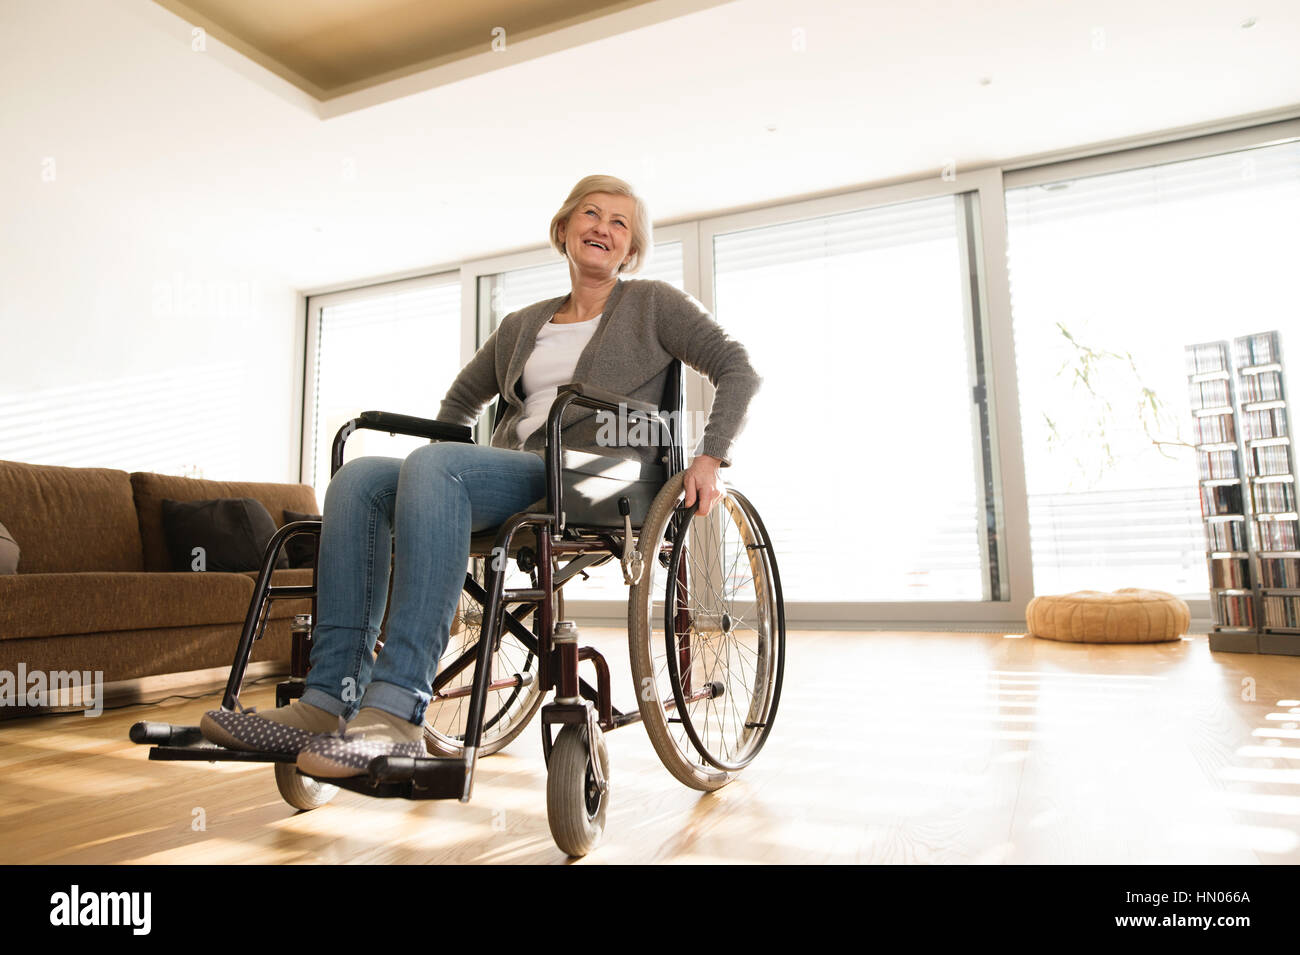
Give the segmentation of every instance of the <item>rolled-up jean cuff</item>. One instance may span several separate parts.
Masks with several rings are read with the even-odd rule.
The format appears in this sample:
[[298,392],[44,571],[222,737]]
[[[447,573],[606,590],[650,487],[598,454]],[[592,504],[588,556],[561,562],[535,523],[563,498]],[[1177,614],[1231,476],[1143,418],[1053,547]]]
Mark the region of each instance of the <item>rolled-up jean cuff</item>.
[[422,725],[428,701],[415,691],[393,684],[380,681],[372,681],[366,689],[361,701],[361,706],[378,708],[417,725]]
[[302,702],[310,704],[333,714],[348,717],[352,715],[355,708],[344,702],[315,687],[307,687],[300,698]]

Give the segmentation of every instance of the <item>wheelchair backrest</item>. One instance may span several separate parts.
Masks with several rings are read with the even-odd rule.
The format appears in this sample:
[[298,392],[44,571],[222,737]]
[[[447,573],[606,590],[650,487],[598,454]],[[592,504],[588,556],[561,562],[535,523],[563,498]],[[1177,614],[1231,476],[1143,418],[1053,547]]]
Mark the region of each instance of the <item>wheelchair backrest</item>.
[[[671,436],[672,445],[678,449],[679,455],[678,459],[684,467],[686,455],[683,430],[685,422],[685,369],[682,360],[674,358],[669,366],[663,395],[659,405],[660,411],[666,415]],[[492,416],[492,434],[495,434],[503,416],[506,404],[499,394],[494,400]]]

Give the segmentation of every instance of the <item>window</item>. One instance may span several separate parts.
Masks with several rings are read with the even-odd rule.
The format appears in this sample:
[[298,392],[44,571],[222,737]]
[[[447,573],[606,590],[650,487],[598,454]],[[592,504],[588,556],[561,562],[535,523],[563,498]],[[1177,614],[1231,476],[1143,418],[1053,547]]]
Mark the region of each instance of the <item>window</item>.
[[1293,277],[1300,254],[1300,143],[1287,143],[1137,169],[1008,189],[1006,199],[1015,342],[1032,544],[1034,589],[1040,593],[1141,586],[1204,599],[1208,584],[1183,346],[1279,329],[1293,396],[1300,355],[1300,311],[1296,309]]
[[[1300,319],[1287,286],[1300,244],[1300,123],[1290,121],[1046,165],[966,171],[954,181],[922,180],[663,227],[642,278],[662,279],[697,296],[747,349],[765,381],[725,479],[753,499],[775,540],[792,625],[923,624],[1006,626],[1036,593],[1143,586],[1173,591],[1204,613],[1207,578],[1183,346],[1276,330],[1293,380],[1300,357]],[[548,248],[465,263],[457,274],[313,298],[308,385],[304,472],[322,488],[334,429],[366,407],[432,415],[467,356],[514,310],[570,291],[568,265]],[[398,375],[390,372],[410,357],[385,354],[365,322],[408,320],[425,315],[424,361]],[[627,595],[616,565],[571,594],[576,618],[610,622]],[[419,441],[364,434],[349,442],[350,453],[405,455]],[[710,387],[688,371],[689,410],[708,406]],[[405,293],[424,296],[428,307],[400,302]],[[486,443],[491,422],[485,414],[476,439]]]
[[[461,294],[458,274],[450,274],[310,298],[308,305],[309,324],[306,427],[305,481],[314,485],[322,505],[329,478],[332,443],[339,428],[365,410],[381,410],[434,419],[448,387],[460,369]],[[348,460],[368,454],[403,458],[427,439],[362,430],[350,436],[345,447]]]
[[974,234],[978,219],[974,194],[939,196],[715,234],[712,241],[717,319],[746,347],[763,381],[736,454],[734,480],[761,512],[776,545],[786,600],[844,602],[879,601],[978,601],[1002,598],[998,510],[987,437],[988,409],[983,386],[981,312]]

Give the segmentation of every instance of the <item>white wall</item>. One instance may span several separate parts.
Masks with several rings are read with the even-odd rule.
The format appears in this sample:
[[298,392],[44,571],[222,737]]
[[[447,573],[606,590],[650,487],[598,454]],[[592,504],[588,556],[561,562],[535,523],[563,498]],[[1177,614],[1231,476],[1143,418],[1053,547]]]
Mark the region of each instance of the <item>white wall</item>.
[[228,72],[193,67],[190,49],[114,4],[6,3],[0,8],[0,82],[4,91],[0,116],[0,418],[0,458],[40,463],[198,474],[214,479],[297,480],[297,408],[301,377],[301,299],[270,262],[247,259],[227,235],[228,220],[239,215],[241,178],[257,176],[236,154],[223,155],[227,133],[236,123],[313,122]]

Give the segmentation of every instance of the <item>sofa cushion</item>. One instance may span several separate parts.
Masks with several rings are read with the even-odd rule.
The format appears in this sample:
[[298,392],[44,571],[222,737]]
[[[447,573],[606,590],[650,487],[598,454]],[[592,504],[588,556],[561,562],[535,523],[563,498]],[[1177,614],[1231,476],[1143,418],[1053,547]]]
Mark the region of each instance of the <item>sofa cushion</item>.
[[[0,641],[0,670],[16,674],[21,663],[30,671],[103,670],[106,707],[114,705],[112,683],[154,675],[180,673],[217,666],[228,674],[240,632],[226,623],[187,627],[65,635],[57,639],[39,638]],[[253,645],[252,661],[275,660],[286,662],[276,670],[287,673],[290,656],[290,620],[269,620],[264,637]],[[144,703],[170,694],[171,689],[142,694],[137,687],[126,699],[135,698]],[[18,707],[0,707],[0,719],[23,715]],[[202,675],[205,682],[213,677],[209,674]],[[70,726],[50,732],[65,732]]]
[[[273,571],[271,582],[272,586],[312,586],[314,578],[313,568],[287,568]],[[311,613],[311,598],[287,598],[272,601],[268,615],[270,619],[289,617],[299,613]],[[254,590],[258,572],[249,572],[245,575],[254,582]]]
[[16,574],[20,555],[20,548],[4,526],[0,523],[0,575]]
[[[276,531],[276,524],[263,505],[251,498],[180,502],[165,499],[161,502],[164,528],[172,560],[170,570],[177,572],[197,571],[212,572],[242,572],[260,568],[268,544]],[[195,548],[202,548],[205,558],[200,566],[194,567]],[[289,567],[287,554],[281,551],[276,567]]]
[[0,461],[0,520],[22,547],[21,575],[105,571],[137,572],[143,569],[141,536],[129,478],[126,472],[99,468],[73,468]]
[[176,501],[212,500],[220,498],[251,498],[260,502],[272,516],[278,527],[283,525],[279,517],[285,509],[315,513],[319,511],[314,490],[308,485],[202,480],[143,472],[137,472],[130,475],[139,523],[139,534],[143,547],[143,570],[165,572],[171,569],[171,560],[163,527],[161,501],[166,498]]
[[254,590],[249,577],[239,573],[85,573],[21,574],[0,578],[0,639],[39,637],[212,624],[231,624],[243,622]]
[[[290,568],[313,568],[315,561],[318,535],[299,534],[290,538],[286,543],[285,550],[289,554]],[[323,521],[323,516],[319,514],[304,513],[286,509],[283,513],[285,524],[301,521]]]

